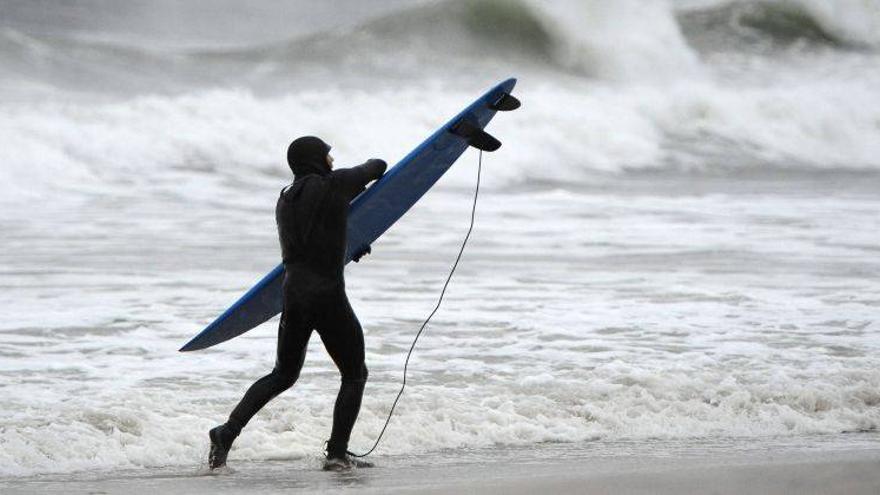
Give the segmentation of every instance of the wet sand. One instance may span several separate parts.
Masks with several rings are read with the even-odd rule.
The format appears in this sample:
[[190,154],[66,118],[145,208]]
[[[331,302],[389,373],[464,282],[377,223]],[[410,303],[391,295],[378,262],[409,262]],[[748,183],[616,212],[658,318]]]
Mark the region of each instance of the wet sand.
[[606,450],[602,446],[574,449],[570,446],[549,446],[522,450],[448,452],[438,455],[395,457],[376,457],[378,467],[342,473],[320,472],[320,458],[236,464],[232,469],[218,474],[206,474],[202,468],[149,471],[145,470],[82,474],[71,477],[43,477],[0,482],[0,492],[7,494],[34,493],[166,493],[170,494],[245,493],[294,493],[441,494],[675,494],[690,493],[737,494],[880,494],[880,446],[871,448],[871,438],[861,438],[856,448],[837,447],[827,450],[820,444],[794,450],[763,445],[755,448],[679,447],[667,445],[659,448],[639,446]]

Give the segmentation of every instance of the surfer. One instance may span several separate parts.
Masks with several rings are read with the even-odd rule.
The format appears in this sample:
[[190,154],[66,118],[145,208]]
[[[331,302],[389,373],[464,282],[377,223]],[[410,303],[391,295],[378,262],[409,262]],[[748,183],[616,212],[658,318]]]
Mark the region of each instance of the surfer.
[[[371,467],[372,463],[352,458],[347,451],[350,435],[358,415],[367,376],[362,328],[346,296],[343,272],[347,245],[346,238],[349,203],[370,183],[384,175],[387,164],[377,158],[355,167],[334,170],[329,145],[317,137],[308,136],[295,139],[288,148],[287,159],[295,181],[283,189],[276,205],[276,218],[285,272],[283,283],[283,308],[278,331],[276,364],[272,372],[256,381],[247,391],[225,423],[210,430],[209,467],[213,469],[224,465],[232,443],[251,418],[273,398],[293,385],[297,380],[305,358],[307,344],[314,328],[341,374],[341,384],[334,407],[332,431],[327,446],[324,470],[339,470],[354,467]],[[371,251],[367,249],[354,257],[355,261]]]

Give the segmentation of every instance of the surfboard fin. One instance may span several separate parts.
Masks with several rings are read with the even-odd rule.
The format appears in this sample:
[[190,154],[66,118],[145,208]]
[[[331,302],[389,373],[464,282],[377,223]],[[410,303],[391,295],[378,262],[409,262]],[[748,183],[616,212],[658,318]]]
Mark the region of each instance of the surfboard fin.
[[498,111],[510,111],[518,109],[521,105],[521,102],[515,97],[508,93],[504,93],[499,99],[490,105],[490,109]]
[[501,142],[483,130],[467,121],[461,120],[453,126],[450,130],[453,134],[463,138],[467,141],[468,145],[481,150],[490,152],[495,151],[501,147]]

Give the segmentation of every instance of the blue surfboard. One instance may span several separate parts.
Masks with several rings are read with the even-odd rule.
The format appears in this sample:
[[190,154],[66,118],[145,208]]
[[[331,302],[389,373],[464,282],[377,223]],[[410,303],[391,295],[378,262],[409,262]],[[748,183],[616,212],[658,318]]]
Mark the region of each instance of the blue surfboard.
[[[511,78],[496,85],[454,117],[386,172],[384,176],[351,202],[348,219],[346,263],[367,248],[400,218],[423,196],[463,153],[469,145],[483,150],[494,151],[501,144],[483,130],[498,111],[514,110],[520,103],[510,95],[516,83],[516,79]],[[284,272],[283,264],[279,264],[201,332],[179,350],[186,351],[204,349],[233,338],[265,322],[282,311],[282,284]]]

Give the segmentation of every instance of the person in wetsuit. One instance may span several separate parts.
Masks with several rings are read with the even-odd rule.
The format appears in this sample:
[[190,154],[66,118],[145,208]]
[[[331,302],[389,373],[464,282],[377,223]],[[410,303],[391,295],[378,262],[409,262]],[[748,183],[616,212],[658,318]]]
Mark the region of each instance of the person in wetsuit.
[[370,183],[383,175],[387,166],[383,160],[372,159],[356,167],[333,170],[330,146],[317,137],[308,136],[295,139],[288,148],[287,160],[296,180],[282,190],[276,206],[276,218],[285,272],[283,282],[283,308],[278,331],[276,364],[272,372],[254,383],[231,413],[227,422],[210,430],[211,448],[208,461],[211,469],[225,465],[228,452],[234,440],[252,417],[273,398],[293,385],[299,376],[305,358],[307,345],[313,329],[317,331],[326,349],[341,373],[341,384],[334,408],[332,432],[328,442],[324,469],[343,469],[355,466],[368,467],[372,464],[351,458],[347,452],[349,437],[358,415],[367,375],[362,328],[346,296],[343,270],[347,246],[347,219],[350,202]]

